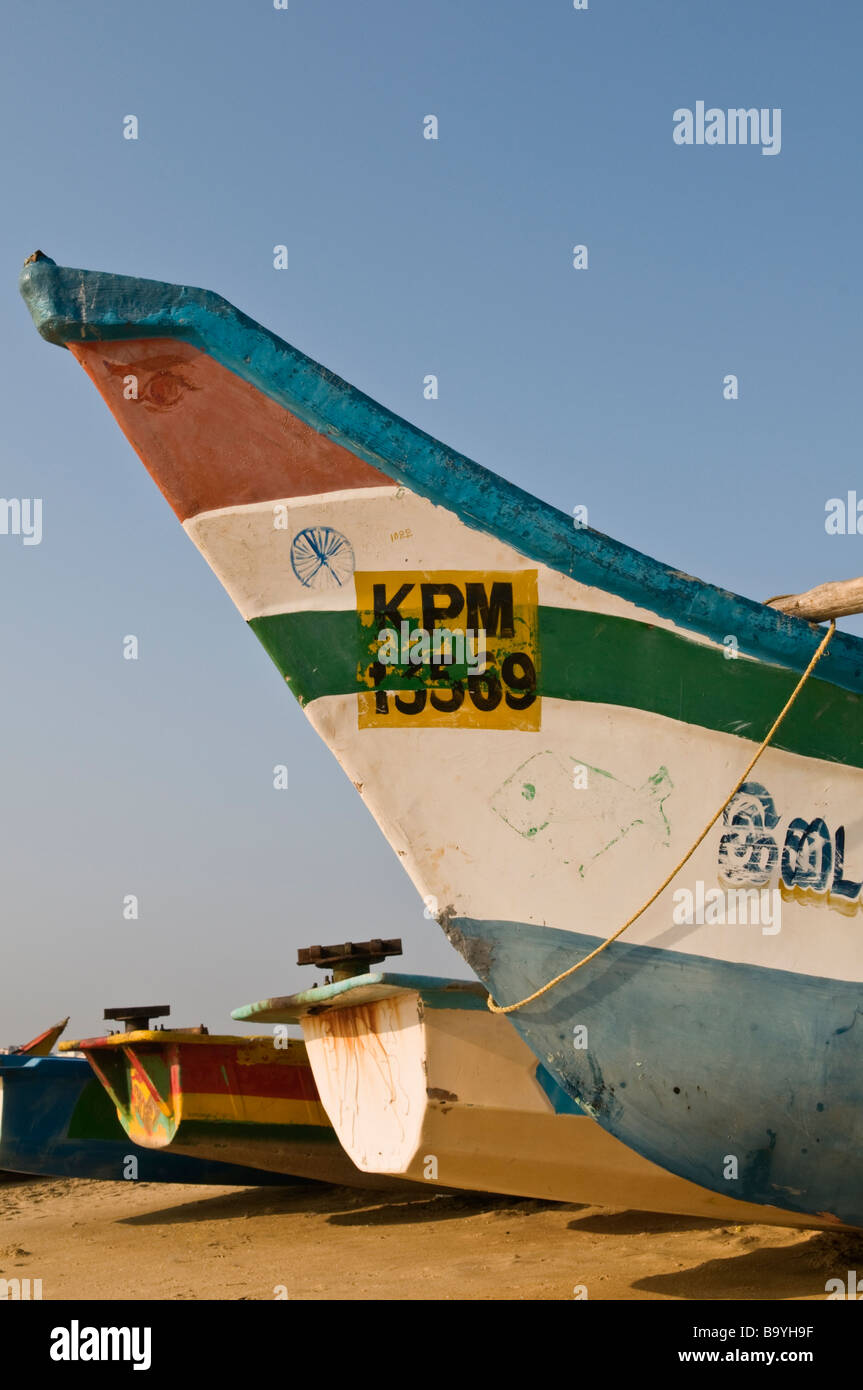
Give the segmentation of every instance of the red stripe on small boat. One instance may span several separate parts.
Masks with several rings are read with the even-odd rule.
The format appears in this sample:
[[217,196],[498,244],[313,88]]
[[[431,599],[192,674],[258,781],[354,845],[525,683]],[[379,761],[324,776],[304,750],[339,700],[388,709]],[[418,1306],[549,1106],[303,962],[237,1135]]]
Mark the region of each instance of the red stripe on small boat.
[[[180,1049],[179,1056],[181,1089],[186,1093],[219,1095],[236,1094],[256,1097],[317,1102],[319,1097],[310,1066],[271,1062],[241,1063],[233,1052],[215,1045],[211,1048],[198,1045]],[[147,1067],[148,1050],[139,1049],[140,1061]],[[175,1055],[176,1044],[168,1044],[169,1055]]]

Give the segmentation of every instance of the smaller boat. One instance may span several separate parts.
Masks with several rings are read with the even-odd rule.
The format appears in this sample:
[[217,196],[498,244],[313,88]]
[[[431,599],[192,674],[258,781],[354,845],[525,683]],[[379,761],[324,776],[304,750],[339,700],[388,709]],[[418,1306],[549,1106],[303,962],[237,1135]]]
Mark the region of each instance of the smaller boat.
[[236,1009],[232,1017],[245,1022],[277,1025],[300,1024],[318,1092],[345,1151],[360,1170],[465,1189],[739,1221],[810,1226],[830,1223],[744,1202],[703,1189],[640,1157],[604,1130],[559,1086],[506,1019],[487,1010],[487,992],[478,982],[372,971],[370,967],[401,951],[401,941],[378,941],[311,947],[299,952],[299,962],[333,970],[327,983],[281,998],[271,998]]
[[303,1041],[280,1035],[271,1038],[212,1035],[203,1026],[179,1029],[148,1028],[151,1018],[169,1013],[167,1006],[105,1010],[105,1017],[123,1022],[126,1031],[61,1044],[61,1049],[82,1052],[99,1081],[124,1133],[151,1155],[186,1156],[191,1160],[250,1165],[269,1173],[348,1186],[393,1188],[395,1182],[360,1172],[345,1153],[320,1100]]
[[[0,1056],[7,1056],[12,1055],[45,1056],[50,1054],[69,1021],[68,1016],[56,1024],[51,1026],[25,1044],[0,1049]],[[22,1175],[0,1168],[0,1181],[18,1180]],[[2,1117],[2,1081],[0,1081],[0,1117]]]
[[25,1044],[0,1049],[0,1055],[13,1055],[44,1056],[49,1055],[68,1024],[69,1016],[48,1028]]
[[289,1184],[291,1178],[244,1166],[149,1150],[131,1142],[121,1127],[111,1104],[84,1057],[16,1053],[0,1055],[0,1168],[18,1174],[63,1178],[238,1185]]

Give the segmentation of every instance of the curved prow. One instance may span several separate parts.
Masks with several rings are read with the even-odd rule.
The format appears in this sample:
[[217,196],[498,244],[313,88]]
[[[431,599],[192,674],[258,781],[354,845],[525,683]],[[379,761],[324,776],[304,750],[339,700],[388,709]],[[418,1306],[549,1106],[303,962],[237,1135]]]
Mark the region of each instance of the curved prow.
[[13,1050],[15,1055],[44,1056],[49,1055],[68,1024],[70,1017],[66,1018],[52,1026],[32,1039],[28,1042]]

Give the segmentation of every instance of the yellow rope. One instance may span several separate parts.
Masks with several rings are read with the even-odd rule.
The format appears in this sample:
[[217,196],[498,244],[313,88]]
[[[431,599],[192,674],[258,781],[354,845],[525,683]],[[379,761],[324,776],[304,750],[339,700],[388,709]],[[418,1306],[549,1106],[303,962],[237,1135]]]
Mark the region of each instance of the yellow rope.
[[828,629],[790,697],[743,772],[721,804],[685,855],[642,906],[621,926],[587,956],[520,1001],[506,1006],[498,1005],[489,994],[487,1001],[488,1010],[496,1014],[509,1014],[536,1000],[565,979],[588,964],[626,931],[658,898],[688,861],[706,837],[767,748],[793,706],[830,642],[835,631],[835,619],[831,619]]

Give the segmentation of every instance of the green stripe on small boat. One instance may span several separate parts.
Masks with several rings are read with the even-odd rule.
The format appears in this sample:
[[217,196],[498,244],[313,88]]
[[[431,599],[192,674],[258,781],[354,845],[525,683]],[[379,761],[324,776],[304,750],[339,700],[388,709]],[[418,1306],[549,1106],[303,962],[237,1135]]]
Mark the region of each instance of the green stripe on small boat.
[[[700,644],[667,629],[629,619],[575,610],[539,607],[540,673],[539,694],[553,698],[630,707],[757,742],[764,737],[800,678],[796,671],[744,658],[728,659],[723,649]],[[367,688],[357,681],[358,660],[369,639],[354,610],[331,612],[300,612],[252,619],[249,624],[302,705],[329,695],[353,694]],[[797,754],[863,768],[863,697],[812,677],[772,742],[775,747]],[[396,684],[387,679],[387,688],[412,688],[418,681]]]
[[[326,1146],[336,1146],[340,1148],[335,1131],[328,1123],[313,1125],[286,1123],[258,1123],[253,1121],[182,1120],[173,1141],[183,1151],[199,1146],[206,1150],[205,1156],[217,1158],[213,1148],[214,1140],[241,1139],[245,1142],[254,1142],[305,1145],[315,1148]],[[229,1163],[235,1160],[225,1159]]]
[[67,1138],[86,1141],[99,1140],[116,1142],[123,1140],[123,1133],[113,1103],[101,1083],[94,1077],[83,1086],[68,1125]]

